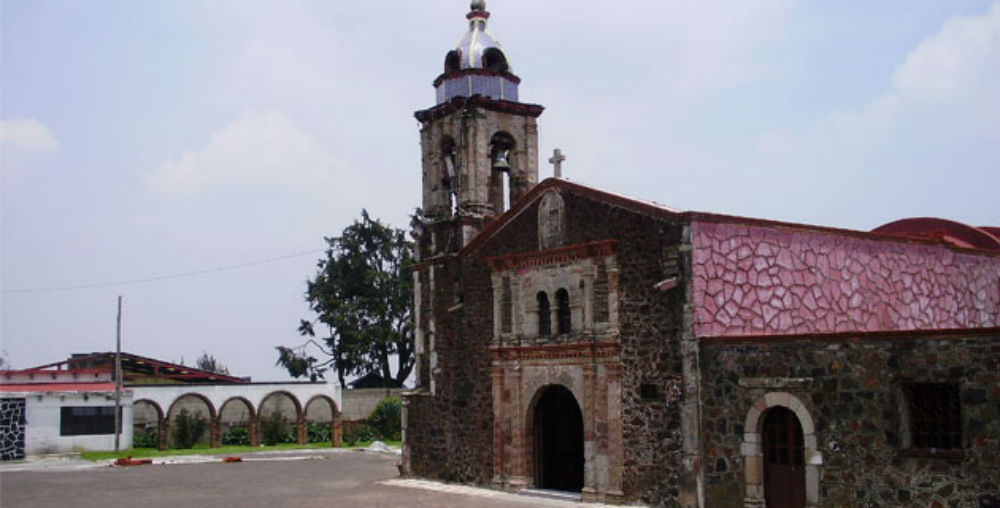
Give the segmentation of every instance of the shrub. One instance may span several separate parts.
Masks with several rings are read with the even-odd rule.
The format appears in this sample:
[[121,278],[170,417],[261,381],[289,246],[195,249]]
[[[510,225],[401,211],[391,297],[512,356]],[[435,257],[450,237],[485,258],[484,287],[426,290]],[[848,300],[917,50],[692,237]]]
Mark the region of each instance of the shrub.
[[271,446],[281,443],[292,443],[296,442],[296,436],[295,429],[287,429],[285,421],[281,413],[276,410],[261,418],[260,425],[263,444]]
[[332,440],[330,424],[310,422],[307,428],[307,442],[312,443],[328,442]]
[[185,449],[192,448],[203,435],[208,426],[206,419],[197,412],[193,413],[189,413],[186,409],[182,409],[176,418],[175,423],[174,436],[174,447]]
[[373,441],[375,437],[374,433],[370,426],[364,423],[352,422],[352,425],[344,425],[343,441],[346,446],[353,446],[359,443],[365,443]]
[[250,436],[247,428],[241,427],[232,427],[223,436],[221,441],[223,445],[250,445]]
[[401,403],[400,399],[392,397],[387,397],[378,403],[376,407],[372,412],[368,419],[368,424],[374,432],[377,439],[397,441],[401,439]]
[[148,428],[142,432],[134,435],[133,442],[133,448],[158,448],[159,446],[158,432],[156,428]]

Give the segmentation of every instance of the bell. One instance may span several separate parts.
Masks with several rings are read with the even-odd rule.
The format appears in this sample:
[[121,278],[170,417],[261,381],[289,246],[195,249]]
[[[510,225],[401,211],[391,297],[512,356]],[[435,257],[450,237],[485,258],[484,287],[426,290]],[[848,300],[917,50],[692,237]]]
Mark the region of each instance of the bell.
[[512,168],[507,158],[507,150],[498,150],[494,155],[492,163],[492,169],[500,171],[508,171]]

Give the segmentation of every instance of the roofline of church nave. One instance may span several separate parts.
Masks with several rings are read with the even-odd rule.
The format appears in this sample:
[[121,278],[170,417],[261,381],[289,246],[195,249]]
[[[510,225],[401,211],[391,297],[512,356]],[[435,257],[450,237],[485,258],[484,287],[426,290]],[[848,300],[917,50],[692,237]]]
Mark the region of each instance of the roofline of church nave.
[[981,248],[965,247],[936,240],[825,226],[697,211],[679,211],[665,206],[602,190],[583,184],[563,179],[550,177],[534,186],[522,199],[515,203],[505,212],[488,223],[482,231],[467,245],[454,255],[462,258],[475,250],[505,224],[517,216],[545,192],[553,188],[559,188],[579,193],[584,196],[603,201],[642,213],[672,220],[688,222],[698,221],[718,223],[725,223],[822,233],[832,235],[895,243],[914,244],[948,249],[962,253],[1000,258],[1000,252]]

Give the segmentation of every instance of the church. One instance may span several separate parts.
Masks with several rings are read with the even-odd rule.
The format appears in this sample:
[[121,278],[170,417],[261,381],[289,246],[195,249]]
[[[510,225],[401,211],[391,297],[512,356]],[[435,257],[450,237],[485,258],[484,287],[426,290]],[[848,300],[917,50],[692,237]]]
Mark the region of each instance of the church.
[[509,490],[560,491],[585,501],[662,506],[1000,506],[1000,255],[1000,227],[975,227],[934,217],[902,219],[867,232],[673,209],[561,179],[561,153],[552,156],[556,176],[539,182],[538,120],[544,107],[519,100],[517,77],[500,45],[486,27],[490,13],[476,0],[467,15],[468,31],[457,47],[446,53],[442,72],[434,81],[435,105],[417,112],[422,152],[422,206],[412,225],[419,260],[413,270],[416,367],[416,388],[404,395],[402,474]]

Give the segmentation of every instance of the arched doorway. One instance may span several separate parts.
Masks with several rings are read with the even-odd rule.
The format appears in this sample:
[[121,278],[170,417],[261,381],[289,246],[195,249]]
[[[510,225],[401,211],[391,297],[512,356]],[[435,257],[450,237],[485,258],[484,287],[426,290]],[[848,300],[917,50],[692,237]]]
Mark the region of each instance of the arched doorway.
[[544,388],[533,409],[533,443],[534,485],[539,488],[565,491],[580,492],[583,486],[584,464],[583,420],[581,410],[571,391],[561,385],[551,385]]
[[777,406],[770,409],[765,413],[762,429],[762,447],[764,467],[764,491],[766,506],[770,508],[791,508],[804,507],[806,499],[806,486],[804,452],[804,437],[802,427],[794,412],[785,407]]

